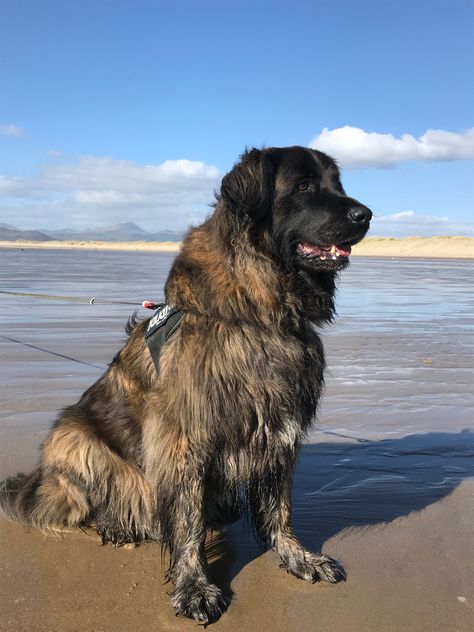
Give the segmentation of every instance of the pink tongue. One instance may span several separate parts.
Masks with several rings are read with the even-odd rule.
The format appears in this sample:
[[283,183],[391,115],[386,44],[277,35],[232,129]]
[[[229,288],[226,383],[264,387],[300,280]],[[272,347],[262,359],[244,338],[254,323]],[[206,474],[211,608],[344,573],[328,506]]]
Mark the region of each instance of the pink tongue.
[[336,246],[336,252],[340,255],[345,256],[349,256],[351,252],[351,246],[348,247],[348,250],[344,250]]

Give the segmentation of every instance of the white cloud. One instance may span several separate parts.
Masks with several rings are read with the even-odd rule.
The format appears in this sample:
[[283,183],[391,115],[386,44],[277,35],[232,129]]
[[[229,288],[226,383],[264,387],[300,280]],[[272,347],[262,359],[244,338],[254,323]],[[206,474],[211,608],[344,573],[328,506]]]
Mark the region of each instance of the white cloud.
[[22,137],[25,135],[25,131],[20,127],[14,124],[10,124],[6,125],[0,126],[0,133],[5,136],[15,137],[17,138]]
[[47,156],[51,157],[56,158],[62,155],[62,152],[59,151],[54,149],[51,149],[46,152],[47,154]]
[[435,216],[427,214],[420,214],[412,210],[408,210],[392,214],[374,217],[371,223],[370,235],[402,237],[409,236],[463,235],[468,236],[474,236],[474,224],[467,222],[453,220],[446,216]]
[[384,222],[394,222],[414,224],[416,223],[421,224],[447,224],[451,220],[446,216],[436,216],[423,214],[419,214],[412,210],[408,210],[388,215],[378,217],[375,221]]
[[102,225],[109,222],[133,221],[150,230],[161,228],[184,228],[197,217],[201,219],[208,211],[207,205],[213,200],[213,192],[220,179],[221,175],[217,167],[200,162],[187,160],[169,160],[157,165],[143,165],[135,162],[95,156],[83,156],[72,163],[61,162],[44,166],[38,174],[30,178],[0,176],[0,188],[5,196],[1,206],[3,218],[19,226],[53,228],[68,226],[79,228]]
[[379,221],[388,221],[386,220],[393,221],[402,221],[408,218],[413,218],[415,214],[414,211],[410,210],[409,211],[405,211],[393,214],[386,216],[382,216]]
[[398,138],[390,134],[367,132],[363,129],[350,126],[346,126],[332,130],[326,128],[309,143],[311,147],[327,153],[337,159],[343,167],[354,168],[371,166],[385,168],[394,166],[398,163],[406,161],[448,161],[474,159],[474,127],[461,133],[457,133],[440,130],[427,130],[419,139],[407,133]]

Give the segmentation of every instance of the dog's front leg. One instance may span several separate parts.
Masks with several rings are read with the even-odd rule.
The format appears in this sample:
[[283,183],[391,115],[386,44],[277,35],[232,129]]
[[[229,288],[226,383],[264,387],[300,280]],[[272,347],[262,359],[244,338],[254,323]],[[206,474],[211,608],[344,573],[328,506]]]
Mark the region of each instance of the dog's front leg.
[[172,603],[177,613],[195,619],[200,622],[207,623],[217,620],[226,609],[228,602],[218,587],[210,583],[207,574],[207,563],[204,550],[205,528],[203,505],[203,492],[204,478],[202,470],[187,460],[181,468],[181,475],[176,487],[172,504],[172,512],[166,519],[171,536],[169,540],[172,559],[172,576],[175,586],[172,596]]
[[276,475],[269,476],[269,482],[262,490],[257,506],[257,526],[262,530],[265,537],[269,538],[273,549],[278,553],[282,561],[282,566],[290,573],[304,580],[314,582],[322,580],[335,583],[345,579],[345,571],[337,561],[320,553],[314,553],[304,548],[293,532],[291,524],[291,499],[292,471],[289,469]]

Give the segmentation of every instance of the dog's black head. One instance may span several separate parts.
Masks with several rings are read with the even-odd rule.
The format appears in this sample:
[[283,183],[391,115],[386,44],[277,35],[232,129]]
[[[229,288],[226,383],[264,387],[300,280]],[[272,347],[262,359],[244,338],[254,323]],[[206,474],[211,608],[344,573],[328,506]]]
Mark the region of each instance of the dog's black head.
[[241,216],[251,220],[254,225],[270,231],[276,256],[286,264],[309,272],[339,270],[347,265],[352,246],[363,238],[368,230],[372,214],[369,209],[354,199],[347,196],[342,186],[337,165],[330,157],[318,151],[301,147],[254,149],[245,153],[240,162],[222,179],[221,198],[229,209]]

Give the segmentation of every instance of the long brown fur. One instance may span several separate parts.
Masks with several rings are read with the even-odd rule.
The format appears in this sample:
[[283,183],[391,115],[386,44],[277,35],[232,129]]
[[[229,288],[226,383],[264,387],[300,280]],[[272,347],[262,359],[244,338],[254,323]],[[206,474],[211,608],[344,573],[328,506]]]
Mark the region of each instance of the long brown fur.
[[[176,585],[171,600],[177,612],[204,622],[216,620],[228,605],[220,589],[209,582],[204,551],[205,527],[235,520],[247,507],[259,535],[271,543],[290,572],[304,579],[336,582],[344,578],[343,568],[329,557],[304,550],[291,530],[291,478],[300,444],[313,419],[323,385],[324,358],[322,344],[313,326],[332,320],[335,279],[344,262],[306,261],[295,253],[296,244],[303,240],[318,244],[353,243],[365,235],[371,212],[344,194],[335,164],[325,154],[300,148],[249,151],[224,179],[214,213],[204,224],[190,231],[165,283],[167,301],[185,311],[180,327],[163,347],[158,375],[144,341],[145,322],[131,326],[129,339],[104,375],[73,405],[64,410],[43,445],[41,463],[31,475],[14,477],[3,484],[2,505],[11,518],[46,529],[93,525],[105,540],[117,544],[151,538],[168,545],[171,555],[170,575]],[[301,177],[312,183],[308,194],[300,183]],[[354,207],[365,214],[364,219],[354,220]]]

